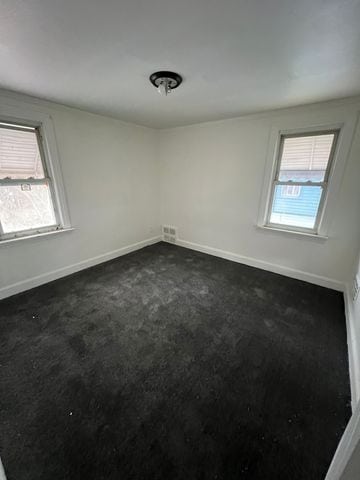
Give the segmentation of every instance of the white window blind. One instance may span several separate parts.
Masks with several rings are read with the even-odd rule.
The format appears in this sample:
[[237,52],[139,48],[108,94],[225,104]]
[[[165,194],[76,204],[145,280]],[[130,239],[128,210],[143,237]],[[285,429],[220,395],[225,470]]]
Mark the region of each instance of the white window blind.
[[334,138],[334,133],[323,135],[312,135],[301,137],[285,137],[283,141],[279,180],[291,180],[295,181],[300,178],[301,179],[310,181],[316,179],[323,181],[325,174],[329,159]]
[[7,178],[40,178],[44,177],[44,173],[40,153],[36,136],[34,130],[20,130],[4,127],[0,129],[0,178]]

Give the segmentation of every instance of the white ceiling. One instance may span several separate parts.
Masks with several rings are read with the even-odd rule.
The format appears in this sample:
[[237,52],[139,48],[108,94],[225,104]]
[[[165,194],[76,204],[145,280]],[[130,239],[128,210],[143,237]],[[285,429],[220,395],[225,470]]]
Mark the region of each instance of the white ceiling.
[[[0,83],[1,87],[120,118],[124,120],[159,128],[237,116],[241,114],[359,94],[360,90],[360,0],[51,0],[0,0]],[[184,76],[184,83],[167,98],[161,97],[147,79],[154,70],[172,69]]]

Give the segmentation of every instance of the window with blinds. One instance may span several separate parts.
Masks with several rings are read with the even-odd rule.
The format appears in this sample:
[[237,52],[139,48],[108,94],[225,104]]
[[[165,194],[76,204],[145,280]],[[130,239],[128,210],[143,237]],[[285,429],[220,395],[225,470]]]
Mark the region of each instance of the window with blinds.
[[4,239],[19,236],[25,233],[40,232],[57,228],[58,222],[53,200],[51,179],[48,174],[42,151],[39,132],[36,128],[11,124],[0,124],[0,238]]
[[274,227],[291,230],[308,231],[312,233],[317,233],[331,170],[331,165],[339,131],[335,131],[317,132],[281,136],[277,165],[272,187],[267,224]]

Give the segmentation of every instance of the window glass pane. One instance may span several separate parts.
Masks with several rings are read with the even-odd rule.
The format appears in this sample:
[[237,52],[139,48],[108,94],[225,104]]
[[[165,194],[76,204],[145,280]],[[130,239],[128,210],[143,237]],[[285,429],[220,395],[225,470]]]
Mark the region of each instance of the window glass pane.
[[324,134],[322,135],[291,137],[285,137],[283,143],[283,148],[280,165],[279,178],[280,181],[310,181],[319,182],[324,180],[325,173],[328,163],[334,138],[334,134]]
[[21,184],[23,185],[0,186],[0,219],[2,227],[4,233],[9,233],[19,231],[39,228],[56,224],[51,197],[50,190],[47,184],[39,185]]
[[44,174],[37,138],[36,132],[32,130],[26,131],[10,129],[11,128],[0,127],[0,179],[8,177],[15,179],[38,178],[44,178]]
[[314,228],[322,192],[322,187],[318,186],[301,186],[298,195],[288,195],[283,185],[276,185],[274,193],[274,197],[270,219],[270,223],[307,228]]
[[299,197],[299,196],[301,192],[301,186],[297,185],[283,185],[281,189],[281,195],[283,198],[286,197]]

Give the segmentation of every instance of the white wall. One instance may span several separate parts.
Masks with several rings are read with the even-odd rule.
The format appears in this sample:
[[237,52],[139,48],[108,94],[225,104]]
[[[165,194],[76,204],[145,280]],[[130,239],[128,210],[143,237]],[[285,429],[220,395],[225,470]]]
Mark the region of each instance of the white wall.
[[360,239],[360,221],[359,216],[360,194],[359,184],[360,172],[360,127],[358,126],[331,218],[329,237],[326,241],[256,228],[270,134],[274,127],[289,128],[299,128],[346,122],[351,118],[355,118],[360,108],[360,99],[349,100],[271,112],[261,115],[251,115],[236,119],[202,124],[165,130],[161,132],[160,150],[161,166],[161,223],[177,226],[179,238],[187,242],[230,252],[240,256],[240,260],[249,260],[270,269],[275,265],[275,271],[291,274],[291,269],[306,272],[305,276],[295,272],[296,276],[339,288],[344,282],[349,280]]
[[358,480],[360,472],[360,402],[354,411],[352,416],[347,426],[336,451],[328,471],[325,480]]
[[345,296],[346,306],[347,328],[349,355],[350,378],[352,390],[352,405],[354,411],[358,403],[359,409],[359,417],[360,415],[360,293],[354,301],[353,299],[353,280],[356,274],[357,274],[360,279],[360,255],[358,261],[354,262],[354,266],[352,274],[352,277],[347,286],[347,290]]
[[354,262],[351,281],[348,282],[345,297],[347,324],[347,331],[349,354],[350,380],[351,386],[353,414],[348,424],[336,451],[325,480],[358,480],[360,476],[360,294],[354,302],[352,299],[352,280],[356,273],[360,276],[360,254],[358,260]]
[[[26,98],[29,103],[51,115],[54,125],[64,182],[72,224],[74,231],[57,234],[40,238],[28,239],[0,245],[0,295],[4,296],[15,291],[8,286],[41,275],[46,275],[39,279],[38,283],[51,280],[46,274],[159,235],[159,165],[157,159],[157,135],[154,130],[129,124],[113,119],[49,103]],[[33,285],[26,283],[19,286],[18,291]],[[65,269],[64,274],[71,272]]]
[[356,480],[359,478],[360,472],[360,440],[356,445],[356,446],[351,456],[342,476],[341,475],[341,480]]
[[358,125],[332,217],[328,240],[324,241],[263,230],[256,227],[270,133],[275,125],[299,127],[344,122],[360,110],[360,99],[355,99],[271,112],[234,119],[160,131],[140,127],[109,118],[21,96],[50,115],[53,119],[69,208],[74,231],[42,238],[28,239],[0,246],[0,297],[13,292],[9,286],[20,283],[19,290],[33,286],[25,280],[40,276],[37,283],[52,280],[50,273],[65,268],[61,274],[71,273],[71,265],[86,262],[78,268],[88,266],[86,261],[158,235],[160,223],[178,226],[181,240],[231,252],[239,260],[254,259],[256,264],[269,269],[278,266],[283,273],[297,276],[339,288],[350,279],[360,237],[360,222],[358,212],[360,197],[358,182],[360,175],[360,129]]
[[[353,310],[352,324],[353,330],[353,340],[354,344],[353,347],[355,359],[354,361],[355,365],[355,370],[354,375],[357,388],[355,393],[357,402],[360,404],[360,294],[359,292],[357,299],[354,301],[352,306]],[[357,271],[358,279],[360,279],[360,258],[357,267]]]

